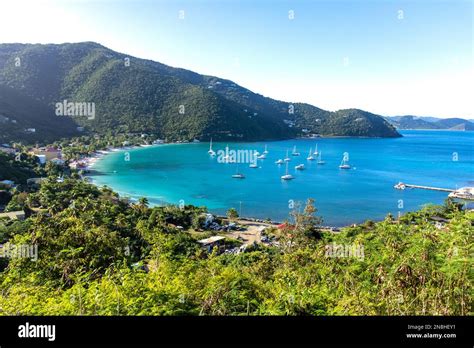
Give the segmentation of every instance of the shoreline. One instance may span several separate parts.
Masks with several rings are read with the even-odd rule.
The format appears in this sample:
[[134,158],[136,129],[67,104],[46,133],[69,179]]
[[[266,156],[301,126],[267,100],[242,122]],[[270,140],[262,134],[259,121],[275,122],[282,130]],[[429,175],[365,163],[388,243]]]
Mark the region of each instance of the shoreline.
[[[161,206],[169,204],[165,199],[161,199],[158,195],[150,196],[148,195],[149,191],[142,194],[131,194],[125,191],[120,192],[105,183],[101,184],[97,183],[93,178],[96,174],[111,175],[113,167],[108,174],[95,169],[98,162],[103,159],[106,155],[117,152],[134,151],[144,148],[153,147],[164,145],[197,144],[210,144],[205,142],[171,142],[167,143],[148,145],[138,145],[109,148],[105,150],[98,150],[86,159],[88,165],[84,168],[88,171],[95,171],[95,173],[85,173],[85,176],[88,177],[91,183],[98,187],[102,187],[103,185],[107,185],[121,196],[129,199],[133,202],[137,200],[141,197],[145,197],[153,201],[155,201],[149,205],[157,206]],[[364,223],[368,220],[376,222],[383,221],[390,211],[384,212],[386,213],[376,214],[380,216],[376,219],[371,216],[365,217],[362,215],[360,221],[356,219],[343,222],[338,218],[337,214],[333,214],[331,219],[333,224],[328,226],[320,226],[324,229],[338,229],[354,225],[359,225]],[[261,223],[266,222],[266,220],[258,217],[254,216],[243,216],[239,219]],[[218,205],[216,210],[208,208],[208,211],[214,215],[221,216],[226,208]],[[323,137],[313,138],[308,138],[294,138],[290,140],[297,140],[315,141]],[[271,220],[271,223],[278,223],[278,220],[284,220],[288,219],[288,215],[279,219]],[[338,138],[355,138],[353,137],[335,137]],[[271,141],[274,142],[279,142],[283,140]],[[238,146],[238,142],[234,145]],[[258,214],[258,209],[256,211]]]
[[[196,141],[198,142],[190,141],[177,141],[173,142],[166,142],[154,144],[147,144],[126,146],[110,148],[103,150],[96,150],[93,155],[86,156],[76,162],[84,162],[87,164],[80,169],[89,170],[102,158],[111,153],[129,150],[136,150],[146,148],[160,146],[181,145],[202,144],[209,144],[209,141]],[[251,144],[254,143],[275,142],[295,140],[297,141],[302,140],[334,139],[392,139],[395,137],[383,137],[361,136],[350,136],[328,135],[320,135],[316,137],[304,137],[306,136],[284,139],[270,139],[254,141],[239,141],[235,139],[228,139],[234,143],[247,143]],[[213,143],[227,143],[223,140],[218,140]],[[407,130],[421,130],[419,129],[404,129]],[[438,129],[435,131],[447,131]],[[429,131],[434,131],[430,129],[426,129]]]
[[[98,150],[99,154],[95,155],[95,157],[91,157],[91,164],[87,168],[88,173],[82,176],[91,184],[99,188],[105,186],[109,187],[121,197],[129,199],[132,203],[138,201],[140,197],[144,197],[150,200],[150,196],[139,196],[127,194],[127,192],[118,191],[107,185],[99,185],[91,176],[90,171],[94,171],[93,166],[107,155],[116,152],[142,148],[142,146],[131,146],[133,147],[118,148],[114,148],[107,151],[105,150]],[[284,221],[270,220],[271,221],[251,216],[242,216],[237,219],[238,220],[261,224],[266,224],[274,226],[277,226],[284,223]],[[321,229],[333,232],[338,231],[342,228],[351,226],[351,224],[340,224],[342,225],[328,226],[320,226]],[[151,207],[158,207],[173,204],[162,200],[161,204],[149,202]],[[219,218],[228,219],[227,217],[211,210],[207,211]],[[173,145],[173,143],[168,144],[155,144],[158,145]],[[378,222],[380,220],[374,220],[374,222]],[[352,223],[356,225],[361,223]],[[99,173],[101,172],[97,171],[95,172]]]

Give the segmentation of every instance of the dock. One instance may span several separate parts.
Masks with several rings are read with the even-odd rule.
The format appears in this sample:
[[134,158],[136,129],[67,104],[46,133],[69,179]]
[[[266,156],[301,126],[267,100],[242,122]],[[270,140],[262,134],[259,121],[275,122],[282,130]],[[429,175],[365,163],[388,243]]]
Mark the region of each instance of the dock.
[[456,190],[444,188],[435,187],[419,185],[406,184],[401,182],[400,182],[393,187],[400,190],[403,190],[407,188],[414,189],[421,189],[438,191],[451,192],[457,191]]
[[465,187],[458,189],[452,189],[435,187],[419,185],[408,184],[401,182],[393,186],[396,189],[402,190],[409,189],[421,189],[437,191],[449,192],[448,197],[461,199],[468,200],[474,200],[474,187]]

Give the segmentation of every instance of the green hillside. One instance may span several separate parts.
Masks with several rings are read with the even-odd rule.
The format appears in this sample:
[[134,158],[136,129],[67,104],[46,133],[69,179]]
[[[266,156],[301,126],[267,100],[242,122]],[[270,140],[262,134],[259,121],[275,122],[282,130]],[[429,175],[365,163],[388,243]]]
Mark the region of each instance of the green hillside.
[[[53,141],[58,138],[63,137],[73,136],[77,134],[77,126],[75,122],[67,117],[59,117],[55,115],[54,111],[43,103],[31,97],[26,96],[14,89],[0,85],[0,143],[19,140],[25,140],[30,143],[38,141],[44,142]],[[26,130],[32,128],[36,131],[33,132]]]
[[227,80],[197,74],[188,70],[174,68],[152,61],[131,57],[111,50],[96,43],[86,42],[74,44],[44,45],[0,44],[0,84],[8,87],[38,101],[54,113],[56,103],[66,100],[70,102],[86,102],[95,104],[95,118],[90,120],[83,116],[74,116],[74,122],[100,134],[111,131],[118,132],[146,132],[170,140],[210,139],[250,140],[290,138],[308,133],[319,133],[327,135],[391,137],[399,136],[395,129],[380,116],[354,109],[329,112],[310,105],[277,101],[254,93]]
[[409,115],[405,116],[386,117],[387,121],[394,125],[398,129],[427,129],[450,130],[474,130],[474,124],[468,120],[459,118],[454,118],[442,119],[431,117],[419,117]]

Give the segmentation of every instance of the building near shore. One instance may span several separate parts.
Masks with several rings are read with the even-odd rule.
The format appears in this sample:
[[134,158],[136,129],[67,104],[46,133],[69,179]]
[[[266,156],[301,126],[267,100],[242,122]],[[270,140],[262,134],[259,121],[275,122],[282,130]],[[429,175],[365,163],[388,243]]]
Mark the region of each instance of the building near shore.
[[52,147],[46,147],[48,148],[42,147],[44,148],[35,148],[31,149],[30,154],[34,155],[40,159],[40,161],[44,159],[45,162],[50,161],[54,159],[62,159],[62,151],[59,149]]
[[455,190],[448,195],[451,198],[455,198],[465,200],[469,200],[474,201],[474,187],[464,187],[456,190]]

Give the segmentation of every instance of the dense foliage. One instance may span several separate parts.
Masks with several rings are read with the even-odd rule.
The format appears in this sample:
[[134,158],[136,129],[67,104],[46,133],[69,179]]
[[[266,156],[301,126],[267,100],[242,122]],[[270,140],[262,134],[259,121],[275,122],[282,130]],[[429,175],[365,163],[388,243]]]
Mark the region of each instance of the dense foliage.
[[[53,177],[37,191],[27,194],[26,205],[31,208],[42,208],[24,221],[0,222],[0,243],[38,244],[38,261],[22,258],[0,259],[0,315],[298,315],[302,314],[321,315],[472,315],[472,239],[474,215],[449,202],[444,207],[430,206],[395,220],[389,216],[384,221],[345,228],[338,234],[321,231],[317,226],[320,222],[312,201],[293,213],[287,228],[270,231],[279,240],[279,246],[257,245],[240,254],[206,254],[195,241],[213,234],[200,228],[204,208],[171,206],[148,208],[146,198],[132,204],[107,188],[98,188],[80,180],[68,178],[58,183]],[[328,245],[342,245],[363,248],[356,258],[328,254]],[[444,225],[434,224],[433,217],[446,221]]]
[[[54,110],[47,106],[43,103],[23,94],[19,91],[0,84],[0,144],[14,140],[22,140],[30,143],[39,142],[49,142],[62,137],[72,136],[78,134],[75,122],[67,117],[59,117],[54,114]],[[25,131],[30,128],[34,128],[36,132],[31,132]]]
[[0,180],[11,180],[18,184],[26,184],[26,179],[37,176],[45,171],[38,165],[37,161],[34,157],[28,156],[25,154],[19,154],[20,157],[16,157],[9,155],[0,152]]
[[[215,139],[252,140],[288,138],[304,134],[303,130],[326,135],[399,137],[399,133],[381,117],[358,110],[341,110],[335,113],[322,110],[307,104],[292,104],[263,97],[237,85],[231,81],[200,75],[186,70],[169,67],[159,63],[127,56],[113,51],[95,43],[87,42],[78,44],[44,45],[0,44],[0,83],[11,96],[2,104],[0,99],[0,112],[19,120],[20,126],[38,127],[37,134],[48,135],[55,126],[53,119],[63,119],[56,116],[51,117],[39,112],[31,106],[29,112],[16,112],[19,103],[27,105],[42,104],[41,110],[47,108],[54,115],[54,104],[62,101],[95,103],[95,119],[89,120],[85,117],[73,117],[73,121],[100,135],[112,131],[116,133],[135,133],[139,132],[154,133],[159,137],[170,141],[214,138]],[[73,131],[69,124],[61,124],[64,131]],[[36,115],[46,123],[36,122],[31,116]],[[0,132],[5,139],[12,135],[3,131],[1,127]],[[23,101],[28,96],[32,101]],[[291,127],[285,121],[294,123]],[[15,95],[21,92],[21,98]]]

